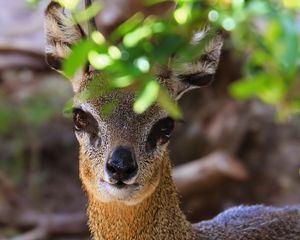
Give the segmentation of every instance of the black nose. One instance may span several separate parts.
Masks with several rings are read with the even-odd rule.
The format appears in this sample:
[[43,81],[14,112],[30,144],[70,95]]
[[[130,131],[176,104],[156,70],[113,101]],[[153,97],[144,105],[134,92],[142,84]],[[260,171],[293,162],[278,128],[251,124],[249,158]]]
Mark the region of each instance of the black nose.
[[122,182],[130,179],[134,177],[137,173],[138,168],[136,160],[134,154],[130,149],[130,148],[120,146],[120,147],[116,148],[112,154],[111,158],[107,161],[106,168],[108,175],[113,179],[119,182],[121,181]]

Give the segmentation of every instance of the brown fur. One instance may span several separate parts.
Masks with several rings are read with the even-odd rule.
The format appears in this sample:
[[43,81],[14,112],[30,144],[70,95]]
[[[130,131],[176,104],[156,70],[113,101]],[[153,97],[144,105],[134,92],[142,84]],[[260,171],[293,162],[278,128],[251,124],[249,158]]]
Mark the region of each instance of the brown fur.
[[170,174],[170,166],[169,159],[164,159],[162,168],[160,172],[161,178],[160,183],[152,195],[139,204],[131,206],[125,205],[121,203],[102,203],[98,201],[95,198],[93,193],[87,191],[89,202],[88,210],[89,220],[89,225],[94,239],[100,240],[103,239],[111,240],[116,239],[133,240],[142,239],[140,240],[157,239],[196,239],[196,233],[192,228],[191,224],[187,221],[185,217],[181,212],[179,208],[176,191]]
[[[88,210],[90,230],[95,240],[138,240],[157,239],[188,240],[192,239],[223,240],[234,240],[238,239],[253,240],[277,240],[283,239],[300,240],[300,225],[299,208],[291,208],[279,209],[260,206],[233,208],[221,214],[210,221],[202,222],[192,227],[180,210],[177,195],[171,175],[171,166],[166,143],[157,146],[149,152],[146,148],[147,137],[154,124],[161,119],[167,117],[167,112],[158,105],[154,105],[143,114],[139,115],[133,112],[134,93],[115,90],[107,95],[88,100],[75,99],[75,107],[92,116],[96,129],[92,136],[102,143],[94,145],[89,131],[76,131],[76,136],[80,145],[80,177],[89,201]],[[208,44],[199,58],[194,63],[186,64],[186,68],[179,71],[163,67],[157,76],[160,83],[169,90],[172,97],[177,100],[186,92],[192,89],[204,86],[210,83],[218,65],[223,39],[219,36],[215,36]],[[46,11],[46,27],[47,41],[46,52],[54,68],[60,66],[58,62],[69,54],[71,46],[80,39],[80,29],[75,25],[70,24],[70,20],[64,10],[55,3],[51,3]],[[131,148],[135,155],[138,167],[138,172],[134,183],[127,184],[124,188],[120,189],[107,181],[105,166],[113,151],[117,146],[125,146]],[[79,93],[87,89],[93,77],[104,77],[93,73],[84,74],[81,72],[72,82],[75,93]],[[110,116],[102,116],[101,111],[105,103],[117,102],[117,106]],[[193,43],[200,41],[207,32],[207,30],[196,34]],[[103,90],[100,85],[99,92]],[[98,83],[103,83],[102,79]]]

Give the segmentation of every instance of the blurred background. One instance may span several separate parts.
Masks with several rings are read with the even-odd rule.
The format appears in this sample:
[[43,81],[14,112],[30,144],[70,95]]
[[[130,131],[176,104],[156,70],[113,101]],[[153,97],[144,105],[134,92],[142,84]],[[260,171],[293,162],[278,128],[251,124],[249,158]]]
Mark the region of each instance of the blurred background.
[[[211,218],[228,207],[243,204],[265,204],[279,206],[300,203],[300,120],[299,116],[300,104],[300,2],[296,0],[210,0],[198,2],[205,18],[224,32],[225,40],[218,71],[214,83],[209,87],[194,91],[182,98],[180,104],[184,117],[184,123],[178,124],[170,144],[172,162],[175,168],[195,160],[200,167],[198,183],[192,186],[192,191],[180,192],[182,208],[190,221],[194,222]],[[71,119],[64,116],[63,112],[64,104],[72,97],[71,83],[47,67],[44,60],[43,12],[49,1],[43,0],[36,4],[32,1],[19,0],[9,1],[1,0],[0,6],[0,239],[28,240],[33,239],[88,239],[85,214],[86,200],[82,191],[78,175],[78,146],[73,133],[73,125]],[[104,32],[126,19],[137,11],[143,11],[138,0],[108,0],[100,18]],[[180,8],[176,9],[179,22],[184,18],[184,2],[179,3]]]

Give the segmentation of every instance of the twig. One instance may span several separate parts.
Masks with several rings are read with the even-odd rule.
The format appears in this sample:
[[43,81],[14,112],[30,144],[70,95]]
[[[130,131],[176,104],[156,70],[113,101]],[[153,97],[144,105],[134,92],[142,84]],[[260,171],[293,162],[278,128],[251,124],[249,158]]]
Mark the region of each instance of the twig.
[[16,237],[11,238],[10,240],[39,240],[44,239],[46,238],[48,234],[47,233],[43,227],[37,227],[37,228],[30,231],[24,234],[20,235]]
[[202,191],[215,186],[222,180],[227,177],[237,180],[243,180],[247,178],[247,173],[245,169],[242,164],[233,157],[228,154],[224,152],[218,152],[211,154],[202,159],[196,160],[180,166],[173,168],[173,178],[180,194],[184,197],[188,196],[196,192]]
[[[88,233],[87,220],[86,214],[84,212],[76,213],[71,213],[49,214],[39,214],[39,213],[27,210],[23,210],[25,211],[20,211],[14,214],[0,213],[0,225],[9,226],[13,226],[18,229],[36,229],[36,235],[38,231],[40,233],[42,232],[48,236],[63,234],[66,235],[75,235],[86,234]],[[29,233],[27,235],[31,236]]]

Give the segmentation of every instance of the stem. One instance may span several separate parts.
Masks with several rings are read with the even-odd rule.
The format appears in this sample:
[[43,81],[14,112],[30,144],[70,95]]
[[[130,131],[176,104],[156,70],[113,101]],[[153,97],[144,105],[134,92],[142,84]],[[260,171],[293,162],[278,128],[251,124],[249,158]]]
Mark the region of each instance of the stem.
[[[92,17],[88,22],[88,33],[89,37],[90,35],[93,30],[97,30],[96,21],[95,22],[95,17]],[[85,7],[86,9],[91,6],[92,2],[92,0],[85,0]]]

